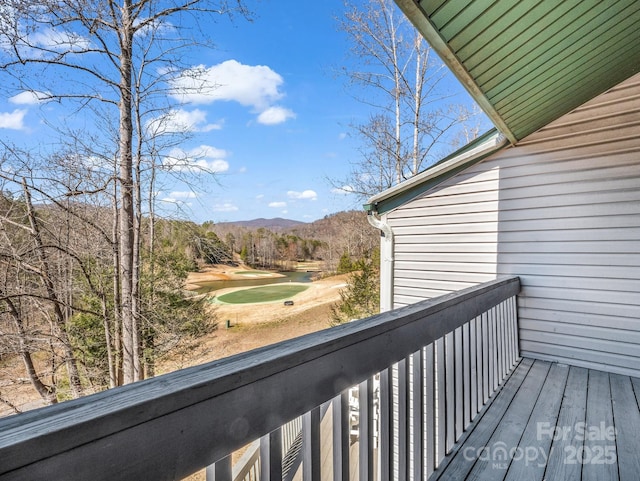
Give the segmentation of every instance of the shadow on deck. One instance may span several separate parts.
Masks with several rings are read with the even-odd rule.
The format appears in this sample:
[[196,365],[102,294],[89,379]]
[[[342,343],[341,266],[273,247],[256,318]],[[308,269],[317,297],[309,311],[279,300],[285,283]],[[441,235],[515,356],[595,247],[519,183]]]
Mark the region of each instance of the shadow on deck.
[[430,478],[430,481],[475,479],[506,480],[638,480],[640,475],[640,379],[621,375],[525,358],[521,360],[498,392],[479,414]]

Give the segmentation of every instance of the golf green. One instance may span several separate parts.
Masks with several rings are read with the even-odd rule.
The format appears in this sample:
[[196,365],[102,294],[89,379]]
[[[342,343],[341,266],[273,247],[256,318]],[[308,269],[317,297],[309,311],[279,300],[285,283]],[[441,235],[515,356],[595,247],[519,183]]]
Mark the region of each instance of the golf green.
[[297,294],[306,290],[309,286],[302,285],[280,284],[274,284],[272,285],[264,286],[241,290],[221,295],[216,299],[220,302],[234,304],[269,302],[276,301],[289,298]]

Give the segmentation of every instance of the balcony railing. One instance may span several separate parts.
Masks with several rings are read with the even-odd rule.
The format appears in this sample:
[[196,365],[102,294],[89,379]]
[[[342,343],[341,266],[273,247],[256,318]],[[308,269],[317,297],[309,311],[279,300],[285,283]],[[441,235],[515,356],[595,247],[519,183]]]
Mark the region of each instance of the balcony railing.
[[[316,481],[323,477],[346,481],[349,475],[352,422],[349,404],[349,387],[358,386],[358,480],[421,479],[432,472],[518,359],[515,295],[519,292],[519,278],[510,276],[372,317],[196,367],[0,420],[0,478],[9,480],[56,479],[108,480],[119,479],[180,479],[203,468],[218,481],[232,479],[230,453],[260,438],[259,479],[282,479],[282,425],[302,415],[302,479]],[[331,462],[322,464],[321,405],[331,401]],[[380,388],[374,391],[374,377]]]

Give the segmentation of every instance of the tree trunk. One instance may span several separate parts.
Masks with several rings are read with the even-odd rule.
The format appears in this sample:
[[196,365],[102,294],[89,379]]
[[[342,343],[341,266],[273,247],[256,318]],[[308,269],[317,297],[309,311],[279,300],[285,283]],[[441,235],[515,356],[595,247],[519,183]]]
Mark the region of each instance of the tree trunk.
[[[120,266],[120,252],[118,240],[119,222],[120,217],[119,213],[118,192],[118,185],[114,181],[113,214],[112,235],[113,281],[113,347],[115,355],[113,361],[113,369],[115,373],[115,385],[120,387],[124,382],[123,366],[122,333],[122,316],[120,284],[121,283]],[[117,170],[117,166],[113,167]]]
[[132,54],[133,32],[131,14],[131,5],[129,0],[124,0],[122,10],[122,28],[120,36],[121,47],[120,62],[119,144],[120,223],[119,228],[120,250],[120,277],[123,365],[124,384],[134,382],[136,378],[135,365],[137,330],[133,299],[134,291],[133,283],[134,277],[134,228],[135,218],[133,198],[133,178],[132,139],[133,133],[131,84],[132,86]]
[[413,132],[412,175],[417,175],[421,163],[419,159],[420,143],[420,121],[422,98],[422,89],[424,76],[422,73],[422,67],[421,63],[422,59],[422,52],[421,48],[422,42],[422,37],[416,34],[415,47],[416,54],[415,69],[414,102]]
[[133,331],[133,340],[134,354],[133,358],[134,364],[134,381],[138,381],[144,379],[144,373],[141,357],[141,347],[142,343],[140,335],[141,327],[140,323],[141,315],[140,282],[140,270],[141,226],[142,222],[141,213],[140,171],[140,159],[138,153],[136,158],[135,202],[134,232],[133,253],[132,286],[132,312],[136,327]]
[[30,382],[36,391],[47,404],[53,404],[57,403],[55,388],[45,385],[38,375],[30,352],[25,344],[26,337],[27,337],[20,314],[11,299],[6,299],[5,302],[9,308],[9,312],[14,321],[18,333],[19,341],[19,353],[25,366]]
[[114,347],[112,338],[110,321],[106,297],[103,293],[100,299],[101,302],[103,325],[105,336],[105,341],[107,352],[107,357],[109,380],[109,387],[112,388],[117,387],[118,382],[116,362],[114,354]]
[[[394,28],[391,36],[392,46],[391,44],[394,75],[394,95],[395,117],[395,125],[394,152],[396,167],[396,182],[401,184],[403,176],[402,141],[401,133],[402,113],[401,104],[403,87],[401,78],[402,74],[398,63],[397,36]],[[393,19],[388,23],[393,27]],[[387,14],[391,15],[390,10]]]
[[[140,98],[135,98],[135,125],[138,133],[137,138],[137,143],[135,151],[135,222],[134,227],[133,278],[132,282],[133,288],[133,314],[136,321],[137,328],[134,332],[134,349],[135,347],[134,363],[135,381],[145,379],[143,360],[143,342],[142,334],[143,328],[141,324],[142,297],[141,292],[141,271],[142,227],[142,181],[143,137],[142,132],[144,128],[142,121],[140,109]],[[136,78],[136,89],[137,95],[140,95],[140,77]],[[143,75],[141,71],[138,75]]]
[[[148,203],[148,238],[149,260],[149,282],[148,305],[153,308],[155,301],[156,274],[155,265],[155,244],[156,232],[154,195],[156,182],[156,169],[155,164],[152,160],[151,171],[151,177],[149,182]],[[155,376],[155,350],[154,333],[151,327],[144,328],[144,348],[143,352],[144,364],[144,370],[146,377],[150,378]]]

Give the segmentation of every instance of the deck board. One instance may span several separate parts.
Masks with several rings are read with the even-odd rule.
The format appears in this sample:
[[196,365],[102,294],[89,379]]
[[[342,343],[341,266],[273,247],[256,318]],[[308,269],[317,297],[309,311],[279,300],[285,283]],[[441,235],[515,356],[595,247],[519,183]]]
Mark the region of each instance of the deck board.
[[637,480],[640,475],[640,415],[637,396],[639,392],[634,392],[634,385],[638,386],[638,379],[632,380],[627,376],[615,374],[610,374],[610,380],[614,419],[616,434],[617,458],[620,481],[626,481]]
[[519,455],[513,457],[505,478],[506,481],[520,481],[526,479],[543,479],[547,457],[552,441],[550,436],[539,436],[540,426],[544,423],[548,422],[556,424],[569,371],[568,366],[564,365],[552,364],[549,372],[519,444]]
[[495,481],[561,479],[571,481],[606,480],[617,481],[637,480],[640,472],[640,379],[600,371],[523,358],[502,386],[478,415],[429,481],[485,479]]
[[581,480],[581,466],[577,461],[578,454],[583,445],[582,440],[576,434],[576,427],[581,423],[585,423],[586,415],[586,388],[588,380],[588,369],[571,367],[568,376],[560,412],[556,423],[551,422],[547,425],[551,432],[541,430],[540,438],[550,436],[553,440],[547,462],[547,468],[545,474],[546,478],[556,480]]
[[479,414],[479,418],[473,422],[468,431],[468,435],[461,438],[462,443],[458,443],[436,471],[432,475],[432,480],[450,480],[465,479],[473,467],[476,456],[469,456],[469,453],[477,453],[488,443],[497,423],[501,420],[527,374],[532,364],[531,360],[523,360],[518,367],[505,383],[504,388],[497,393],[493,401]]
[[609,374],[605,372],[590,370],[587,394],[587,403],[586,426],[598,428],[590,432],[585,432],[584,439],[583,459],[591,461],[582,464],[582,481],[618,481],[618,467],[614,461],[615,449],[615,438],[612,407]]
[[529,370],[528,374],[510,405],[507,411],[494,431],[486,446],[486,450],[481,451],[469,475],[471,479],[482,481],[490,481],[503,478],[510,464],[510,446],[517,446],[523,434],[534,405],[538,398],[550,367],[547,363],[535,363]]

